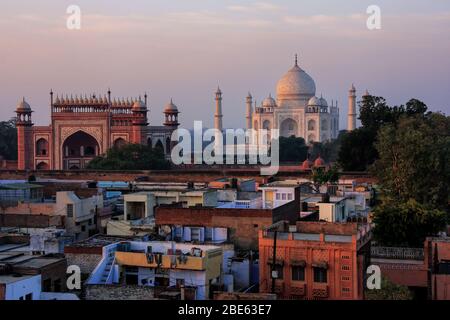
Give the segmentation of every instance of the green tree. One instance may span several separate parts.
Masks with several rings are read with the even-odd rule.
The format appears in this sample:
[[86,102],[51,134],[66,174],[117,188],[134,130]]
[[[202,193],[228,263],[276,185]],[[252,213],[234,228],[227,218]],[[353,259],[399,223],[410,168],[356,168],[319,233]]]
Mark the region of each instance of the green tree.
[[375,145],[380,158],[375,162],[372,171],[377,178],[380,186],[382,199],[389,201],[405,202],[412,198],[420,203],[444,210],[448,207],[450,172],[450,118],[438,113],[430,113],[424,117],[420,116],[402,116],[396,125],[386,125],[379,131],[377,141]]
[[292,136],[288,138],[284,137],[279,137],[279,148],[280,152],[279,159],[282,162],[300,162],[304,161],[307,157],[308,152],[308,148],[305,143],[305,139],[298,137]]
[[386,101],[383,97],[371,96],[365,96],[359,103],[360,114],[359,118],[361,121],[362,127],[348,133],[342,137],[341,148],[338,156],[339,162],[343,169],[349,171],[365,171],[378,157],[378,152],[375,146],[377,139],[379,130],[386,125],[391,125],[396,126],[399,120],[404,116],[415,117],[420,115],[423,116],[427,110],[427,106],[419,100],[415,99],[411,99],[406,103],[406,107],[402,105],[391,107],[387,105]]
[[327,191],[325,192],[328,193],[328,187],[330,184],[334,184],[338,182],[340,174],[339,173],[339,169],[336,165],[334,166],[329,168],[325,168],[321,167],[312,169],[312,178],[311,178],[313,182],[312,184],[313,188],[316,192],[320,192],[320,187],[322,186],[326,186]]
[[0,121],[0,157],[9,160],[17,160],[17,132],[15,124],[15,119],[12,119],[8,121]]
[[374,162],[378,155],[374,145],[376,137],[376,132],[365,127],[361,127],[351,132],[348,132],[343,135],[338,155],[338,162],[344,171],[366,171],[370,165]]
[[389,246],[422,247],[426,237],[437,235],[438,232],[443,230],[446,224],[447,216],[444,211],[433,209],[428,206],[418,203],[415,199],[411,199],[404,203],[391,201],[383,203],[375,209],[373,221],[375,225],[374,231],[374,238],[380,245]]
[[342,130],[339,134],[337,138],[330,141],[326,141],[321,143],[319,142],[315,142],[310,146],[309,151],[309,159],[315,159],[320,156],[324,159],[325,162],[330,163],[337,162],[340,148],[341,147],[342,139],[346,132]]
[[412,300],[413,296],[410,290],[406,286],[396,285],[386,278],[382,276],[381,283],[381,288],[379,289],[370,290],[366,289],[365,292],[365,299],[368,300]]
[[148,145],[134,144],[127,144],[121,147],[113,147],[107,151],[106,155],[97,157],[90,161],[86,169],[101,170],[159,170],[168,169],[170,166],[169,162],[165,160],[164,153],[157,149],[152,149]]

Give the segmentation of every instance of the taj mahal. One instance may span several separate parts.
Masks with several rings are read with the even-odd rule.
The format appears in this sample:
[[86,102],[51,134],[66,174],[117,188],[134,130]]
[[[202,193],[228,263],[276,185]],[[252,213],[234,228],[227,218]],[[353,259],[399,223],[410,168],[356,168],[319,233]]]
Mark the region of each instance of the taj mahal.
[[[267,96],[258,107],[250,92],[246,98],[246,128],[257,131],[263,129],[278,129],[281,137],[302,137],[308,143],[329,141],[338,137],[339,131],[339,109],[337,101],[332,100],[330,106],[324,96],[316,96],[316,84],[312,77],[299,66],[296,54],[294,66],[278,81],[276,88],[276,97]],[[352,84],[349,93],[348,126],[348,130],[353,130],[356,125],[356,90]],[[218,88],[216,96],[215,129],[222,131],[222,91]]]

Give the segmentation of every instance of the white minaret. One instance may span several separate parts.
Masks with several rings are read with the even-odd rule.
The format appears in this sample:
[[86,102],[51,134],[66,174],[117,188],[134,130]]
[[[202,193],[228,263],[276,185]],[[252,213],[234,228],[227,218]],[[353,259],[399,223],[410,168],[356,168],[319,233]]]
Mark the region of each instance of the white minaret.
[[247,98],[246,96],[246,123],[247,129],[251,129],[252,127],[252,96],[249,91]]
[[216,110],[214,118],[215,129],[217,129],[220,131],[222,131],[223,127],[222,126],[222,116],[223,118],[222,111],[222,93],[219,87],[218,88],[215,95],[217,96],[215,97],[216,103]]
[[347,130],[349,131],[353,131],[356,127],[356,90],[353,84],[352,85],[349,91],[348,104],[348,119]]

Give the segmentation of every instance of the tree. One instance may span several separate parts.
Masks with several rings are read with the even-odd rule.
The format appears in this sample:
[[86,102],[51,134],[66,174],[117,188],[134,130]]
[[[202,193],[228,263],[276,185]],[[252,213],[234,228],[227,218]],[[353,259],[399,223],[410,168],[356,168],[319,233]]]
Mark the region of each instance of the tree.
[[362,127],[350,132],[345,133],[342,138],[340,149],[338,153],[338,162],[344,171],[366,171],[370,165],[374,162],[378,155],[374,145],[376,137],[376,132],[366,128]]
[[308,148],[305,143],[305,139],[298,137],[292,136],[288,138],[284,137],[279,137],[279,148],[280,152],[279,159],[282,162],[292,162],[290,161],[300,162],[304,161],[307,157],[308,152]]
[[345,130],[339,133],[337,138],[329,141],[321,142],[323,143],[318,142],[314,142],[310,147],[309,152],[309,159],[315,159],[319,156],[323,158],[325,162],[329,163],[336,162],[338,159],[339,152],[341,145],[343,136],[345,135]]
[[423,116],[427,110],[427,106],[419,100],[415,99],[411,99],[406,103],[406,107],[402,105],[391,107],[387,105],[386,101],[383,97],[371,96],[366,96],[359,102],[360,114],[359,118],[361,121],[362,127],[350,132],[343,136],[341,144],[341,149],[339,153],[338,160],[343,169],[349,171],[365,171],[378,157],[378,152],[374,145],[377,139],[379,130],[386,125],[392,125],[395,127],[400,119],[406,116],[410,117]]
[[15,119],[12,119],[8,121],[0,121],[0,157],[9,160],[17,160],[17,132],[15,124]]
[[365,292],[365,299],[368,300],[412,300],[413,296],[410,290],[405,286],[397,285],[393,283],[383,276],[381,279],[381,289],[367,290]]
[[118,147],[114,147],[108,150],[105,156],[98,156],[88,163],[87,169],[102,170],[158,170],[167,169],[170,167],[169,162],[165,160],[164,153],[159,150],[160,149],[152,150],[148,145],[134,144],[125,144],[124,146]]
[[405,203],[401,203],[392,201],[388,202],[383,202],[380,206],[376,207],[373,220],[375,227],[373,231],[375,240],[381,245],[390,246],[422,247],[426,237],[437,235],[439,231],[442,231],[446,224],[447,216],[444,211],[433,209],[428,206],[418,203],[415,199],[410,199]]
[[438,113],[430,113],[424,117],[420,116],[402,116],[396,125],[392,124],[384,126],[378,133],[378,139],[375,145],[379,156],[371,170],[378,179],[381,190],[382,199],[389,201],[405,202],[412,198],[420,203],[444,210],[448,207],[450,172],[450,118]]

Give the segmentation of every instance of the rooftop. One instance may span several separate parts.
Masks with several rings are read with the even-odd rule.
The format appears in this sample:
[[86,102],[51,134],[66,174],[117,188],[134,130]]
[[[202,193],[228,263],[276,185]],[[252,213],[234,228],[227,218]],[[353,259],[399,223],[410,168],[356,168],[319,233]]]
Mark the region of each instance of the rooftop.
[[6,275],[0,275],[0,284],[9,284],[28,279],[38,276],[36,275],[25,275],[13,274],[10,274]]
[[117,236],[99,235],[95,235],[87,239],[81,241],[75,242],[65,247],[78,248],[101,248],[108,245],[122,241],[128,241],[136,239],[138,237]]

